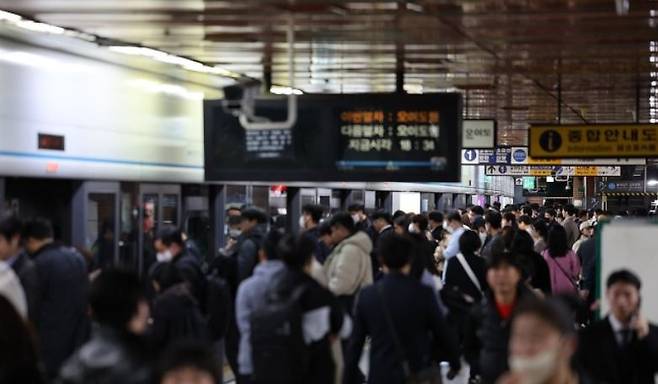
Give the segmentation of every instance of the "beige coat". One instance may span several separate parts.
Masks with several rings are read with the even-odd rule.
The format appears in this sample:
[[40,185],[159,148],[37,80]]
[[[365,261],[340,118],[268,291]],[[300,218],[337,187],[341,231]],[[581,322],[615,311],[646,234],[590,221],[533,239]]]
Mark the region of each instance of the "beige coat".
[[372,264],[370,254],[373,248],[373,244],[369,237],[365,232],[360,231],[355,234],[345,239],[337,245],[329,256],[324,265],[324,271],[327,277],[328,283],[328,289],[337,296],[346,295],[355,295],[359,289],[373,283],[372,268]]

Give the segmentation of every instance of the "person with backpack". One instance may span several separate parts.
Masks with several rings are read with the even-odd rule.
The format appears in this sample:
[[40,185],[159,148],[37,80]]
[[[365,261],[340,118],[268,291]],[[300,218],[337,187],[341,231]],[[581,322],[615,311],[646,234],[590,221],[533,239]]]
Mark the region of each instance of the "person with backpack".
[[278,244],[278,255],[286,265],[285,271],[278,277],[267,297],[265,306],[254,311],[251,317],[251,346],[254,371],[253,382],[258,384],[262,383],[301,384],[309,383],[318,384],[334,384],[336,375],[336,365],[332,355],[331,344],[332,340],[338,337],[344,322],[349,330],[349,321],[337,299],[310,276],[311,263],[313,259],[314,242],[306,236],[293,237],[289,235],[283,238]]
[[371,338],[370,357],[368,383],[397,384],[412,381],[434,383],[440,382],[440,372],[438,362],[432,359],[432,344],[436,343],[444,351],[451,368],[448,378],[453,378],[460,369],[460,361],[456,339],[446,323],[439,309],[436,298],[431,289],[409,275],[411,271],[411,259],[414,245],[412,240],[406,237],[395,235],[385,239],[380,250],[380,256],[385,276],[373,285],[363,289],[356,300],[353,332],[348,351],[344,383],[361,383],[358,368],[360,358],[367,336]]
[[242,211],[241,217],[242,221],[240,225],[241,234],[238,238],[238,242],[236,246],[237,250],[234,256],[236,258],[237,268],[238,284],[250,277],[259,261],[258,257],[260,248],[262,244],[266,225],[268,221],[267,215],[259,209],[253,208],[249,208]]
[[267,293],[272,289],[274,279],[285,270],[285,264],[280,260],[277,250],[278,243],[283,237],[283,232],[279,230],[271,230],[266,236],[264,241],[258,252],[259,264],[255,267],[253,275],[242,282],[238,289],[236,300],[236,320],[240,337],[238,359],[238,375],[237,380],[238,384],[251,384],[254,371],[251,346],[251,315],[258,309],[263,308],[266,304]]

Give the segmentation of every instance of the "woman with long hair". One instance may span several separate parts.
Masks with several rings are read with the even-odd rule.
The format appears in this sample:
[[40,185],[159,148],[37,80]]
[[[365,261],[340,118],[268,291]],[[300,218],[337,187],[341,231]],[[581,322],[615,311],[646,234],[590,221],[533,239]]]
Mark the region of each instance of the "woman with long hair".
[[578,294],[578,283],[581,270],[581,266],[578,258],[571,248],[569,247],[566,230],[561,225],[555,224],[550,227],[548,234],[548,241],[547,248],[542,254],[549,267],[552,291],[553,294]]

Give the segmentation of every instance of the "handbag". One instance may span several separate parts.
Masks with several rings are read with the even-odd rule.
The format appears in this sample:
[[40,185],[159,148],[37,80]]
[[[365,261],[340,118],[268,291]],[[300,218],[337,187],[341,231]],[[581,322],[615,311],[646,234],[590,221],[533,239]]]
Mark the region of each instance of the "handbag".
[[410,366],[395,329],[389,309],[384,299],[383,289],[381,284],[377,284],[377,292],[383,308],[385,320],[390,331],[398,358],[400,359],[405,378],[405,384],[442,384],[442,378],[440,368],[436,366],[423,369],[417,372],[411,372]]
[[549,257],[558,268],[563,275],[568,279],[571,284],[575,289],[577,292],[580,288],[579,283],[577,279],[568,274],[560,264],[555,258],[549,256]]

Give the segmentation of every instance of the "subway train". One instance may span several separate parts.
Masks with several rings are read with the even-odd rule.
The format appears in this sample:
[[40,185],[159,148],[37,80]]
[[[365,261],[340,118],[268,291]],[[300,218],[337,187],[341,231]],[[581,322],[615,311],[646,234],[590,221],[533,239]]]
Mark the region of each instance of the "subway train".
[[[57,238],[86,252],[105,252],[114,259],[140,270],[144,251],[150,247],[150,238],[161,225],[181,225],[207,254],[214,222],[209,213],[209,203],[214,185],[204,181],[203,146],[203,100],[221,98],[220,88],[233,80],[194,73],[143,58],[136,58],[97,48],[95,43],[58,36],[56,44],[47,34],[17,32],[0,25],[0,191],[0,211],[14,211],[22,217],[45,216],[53,222]],[[382,207],[386,193],[395,208],[410,211],[446,210],[472,203],[483,203],[492,201],[511,202],[514,187],[512,178],[488,178],[481,167],[462,167],[462,183],[328,183],[322,184],[288,183],[287,187],[300,187],[302,202],[323,204],[330,211],[339,210],[347,201],[362,202],[370,211]],[[285,214],[285,186],[254,183],[227,183],[221,190],[227,203],[254,204],[274,214]]]

